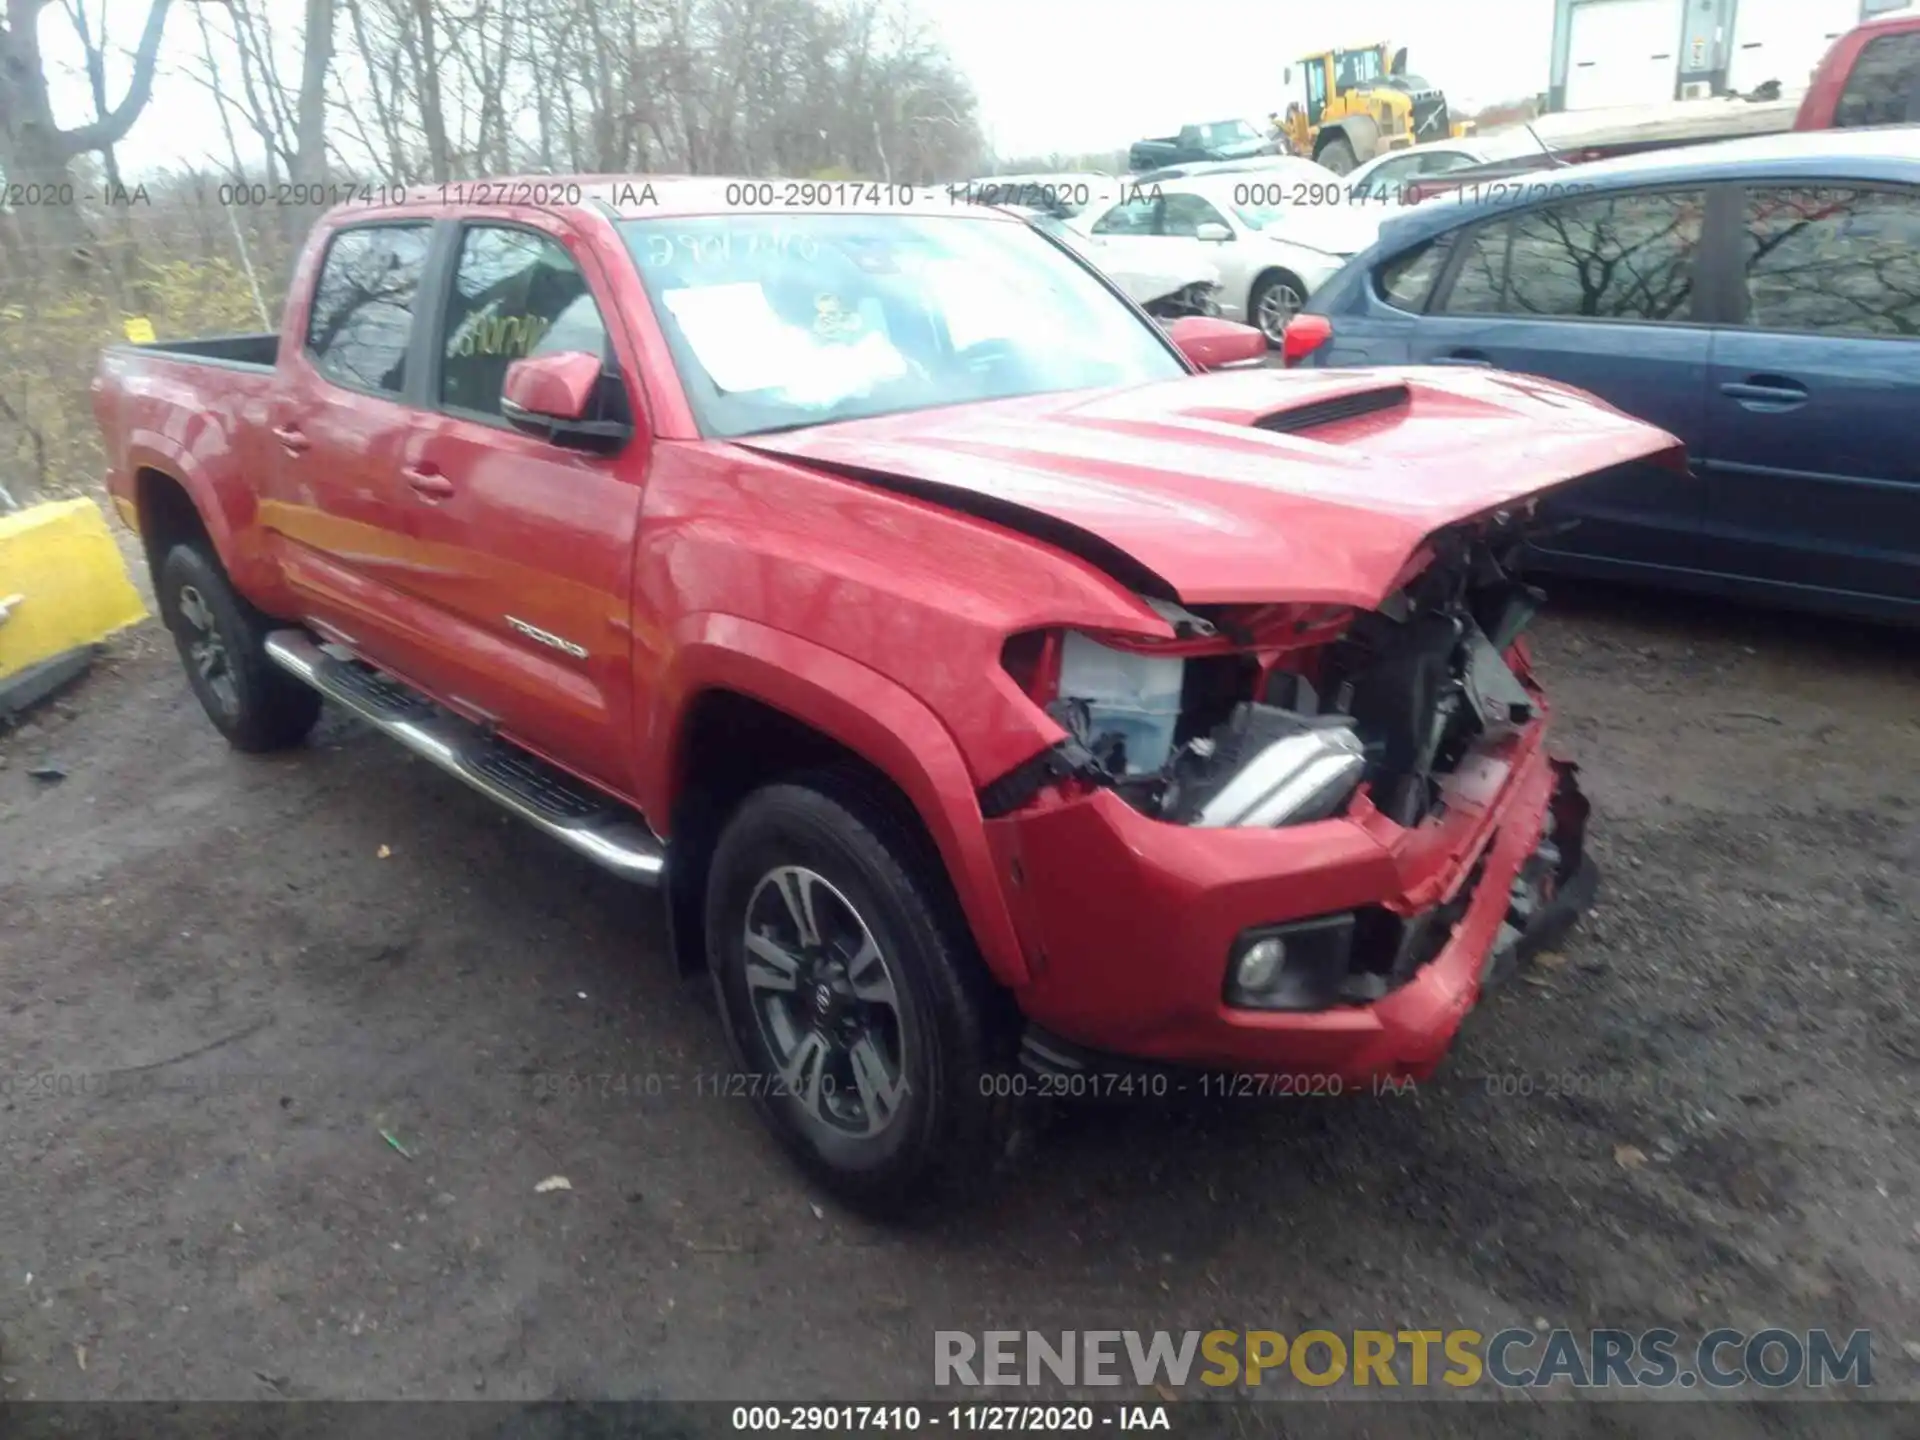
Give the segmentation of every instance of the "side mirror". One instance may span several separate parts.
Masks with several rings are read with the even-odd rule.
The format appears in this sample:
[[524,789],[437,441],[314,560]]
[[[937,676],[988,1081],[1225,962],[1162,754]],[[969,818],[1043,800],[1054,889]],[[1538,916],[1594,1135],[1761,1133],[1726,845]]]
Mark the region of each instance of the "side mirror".
[[563,351],[513,361],[507,368],[502,386],[501,415],[517,429],[568,447],[600,451],[617,450],[631,436],[631,426],[620,420],[604,420],[595,415],[603,370],[601,358],[583,351]]
[[1394,52],[1390,60],[1388,71],[1388,75],[1403,75],[1407,72],[1408,52],[1407,47],[1403,46]]
[[1166,329],[1170,339],[1186,358],[1200,370],[1208,371],[1264,359],[1269,349],[1266,335],[1259,329],[1214,317],[1202,316],[1185,316],[1172,321]]
[[1204,222],[1196,226],[1195,233],[1196,238],[1202,241],[1218,243],[1232,241],[1233,234],[1229,227],[1219,222]]

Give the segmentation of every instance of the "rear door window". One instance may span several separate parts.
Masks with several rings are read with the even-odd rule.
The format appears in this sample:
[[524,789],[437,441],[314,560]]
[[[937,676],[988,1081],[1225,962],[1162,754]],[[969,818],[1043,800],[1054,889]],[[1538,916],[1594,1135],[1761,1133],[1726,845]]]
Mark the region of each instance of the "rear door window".
[[1682,323],[1692,317],[1694,267],[1704,222],[1704,193],[1689,190],[1627,193],[1539,207],[1490,224],[1473,237],[1449,289],[1446,312]]
[[1515,216],[1505,307],[1514,314],[1655,321],[1685,320],[1691,313],[1694,259],[1700,243],[1704,214],[1703,191],[1622,194],[1545,207]]
[[419,286],[429,246],[430,226],[420,224],[360,227],[339,231],[330,241],[315,288],[308,321],[306,348],[318,370],[329,379],[352,388],[397,396],[405,389],[407,356]]
[[1843,127],[1920,123],[1920,30],[1876,37],[1863,48],[1835,106],[1834,126]]
[[1878,337],[1920,336],[1920,193],[1849,188],[1783,187],[1750,189],[1745,203],[1743,257],[1748,326],[1776,331]]

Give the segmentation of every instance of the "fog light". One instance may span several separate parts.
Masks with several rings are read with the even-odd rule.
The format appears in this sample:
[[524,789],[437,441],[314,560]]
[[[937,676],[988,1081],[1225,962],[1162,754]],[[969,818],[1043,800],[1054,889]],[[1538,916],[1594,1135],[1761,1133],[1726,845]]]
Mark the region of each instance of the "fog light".
[[1238,988],[1243,992],[1261,992],[1269,988],[1286,958],[1286,946],[1284,941],[1276,937],[1269,937],[1256,942],[1243,953],[1238,963],[1236,977]]
[[1318,1010],[1337,1003],[1349,971],[1355,921],[1352,911],[1244,931],[1232,946],[1225,971],[1224,1002],[1236,1008],[1290,1011]]

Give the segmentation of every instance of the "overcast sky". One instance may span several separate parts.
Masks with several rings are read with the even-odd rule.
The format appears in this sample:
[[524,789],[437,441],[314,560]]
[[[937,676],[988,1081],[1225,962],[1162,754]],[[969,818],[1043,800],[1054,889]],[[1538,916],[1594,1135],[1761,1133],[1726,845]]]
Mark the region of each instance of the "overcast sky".
[[[1409,46],[1411,70],[1444,88],[1457,109],[1467,110],[1546,89],[1554,0],[1333,0],[983,0],[918,0],[919,9],[935,23],[978,92],[989,141],[1001,155],[1117,150],[1142,135],[1167,131],[1189,121],[1261,115],[1284,106],[1283,70],[1303,53],[1382,40]],[[172,11],[155,99],[119,150],[123,170],[131,177],[179,161],[223,165],[226,153],[215,105],[203,86],[183,72],[201,70],[194,6],[181,4]],[[57,6],[43,11],[43,38],[52,58],[71,72],[56,92],[63,125],[89,119],[77,44]],[[113,0],[115,42],[131,46],[146,7],[138,0]],[[300,24],[300,0],[267,0],[267,13]],[[125,65],[118,66],[112,98],[124,92]]]
[[1468,110],[1547,89],[1554,0],[1259,0],[921,0],[978,92],[991,141],[1002,155],[1116,149],[1143,135],[1163,133],[1187,122],[1243,115],[1254,118],[1284,107],[1283,69],[1312,51],[1384,40],[1408,47],[1410,70],[1442,87],[1455,107]]

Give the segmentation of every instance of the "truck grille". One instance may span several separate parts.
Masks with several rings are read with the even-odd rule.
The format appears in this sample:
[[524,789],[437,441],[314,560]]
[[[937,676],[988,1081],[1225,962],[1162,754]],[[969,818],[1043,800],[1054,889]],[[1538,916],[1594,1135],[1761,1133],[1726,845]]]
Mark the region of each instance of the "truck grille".
[[1448,108],[1443,95],[1429,99],[1416,99],[1412,105],[1412,121],[1413,141],[1417,144],[1448,137],[1451,132]]

